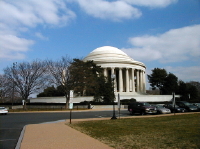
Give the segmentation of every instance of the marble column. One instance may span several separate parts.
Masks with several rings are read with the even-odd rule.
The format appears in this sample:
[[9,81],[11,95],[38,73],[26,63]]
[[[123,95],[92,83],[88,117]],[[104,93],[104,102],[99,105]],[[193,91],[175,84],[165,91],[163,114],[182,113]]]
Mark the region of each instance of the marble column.
[[139,70],[137,68],[136,72],[137,76],[136,75],[136,80],[137,82],[136,81],[137,85],[137,92],[141,91],[140,90],[139,79]]
[[104,68],[104,76],[107,77],[107,68]]
[[111,75],[115,74],[113,75],[115,75],[114,84],[114,89],[116,93],[117,90],[116,80],[117,78],[116,79],[115,67],[111,67]]
[[132,78],[132,92],[135,92],[135,81],[134,70],[136,70],[132,68],[132,74],[131,72]]
[[146,93],[146,78],[145,71],[143,71],[143,92]]
[[114,67],[112,67],[111,70],[111,75],[114,74],[115,74],[114,71]]
[[123,92],[123,81],[122,72],[122,68],[119,68],[119,92]]
[[143,72],[144,71],[140,70],[140,91],[142,94],[143,90]]
[[129,92],[130,91],[129,80],[129,70],[130,69],[126,68],[126,92]]

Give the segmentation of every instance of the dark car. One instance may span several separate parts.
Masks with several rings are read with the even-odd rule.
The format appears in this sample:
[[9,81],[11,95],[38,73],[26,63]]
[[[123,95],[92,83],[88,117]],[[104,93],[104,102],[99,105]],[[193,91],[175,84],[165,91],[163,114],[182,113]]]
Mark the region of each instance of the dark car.
[[176,101],[176,103],[179,107],[187,109],[185,110],[191,112],[198,111],[198,108],[192,104],[188,102],[184,101]]
[[128,107],[128,111],[129,111],[131,115],[136,113],[140,113],[141,115],[148,114],[156,114],[157,112],[157,111],[156,107],[152,106],[148,103],[144,102],[133,102],[129,104]]
[[176,113],[181,112],[185,112],[185,108],[182,108],[177,105],[172,106],[174,105],[172,104],[166,104],[162,106],[171,110],[171,112],[178,112]]
[[198,111],[200,111],[200,103],[194,103],[192,104],[198,108]]

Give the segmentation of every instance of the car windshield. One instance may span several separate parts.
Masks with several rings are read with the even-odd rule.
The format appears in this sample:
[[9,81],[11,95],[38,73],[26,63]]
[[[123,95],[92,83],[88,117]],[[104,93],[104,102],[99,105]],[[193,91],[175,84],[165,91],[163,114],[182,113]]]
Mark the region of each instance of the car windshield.
[[4,107],[0,107],[1,110],[6,108],[4,108]]
[[[173,104],[170,104],[171,107],[174,107]],[[174,106],[178,108],[180,106],[176,105]]]
[[142,103],[143,106],[150,106],[150,104],[148,103]]
[[185,105],[190,106],[191,104],[187,102],[184,102]]
[[156,105],[157,108],[164,108],[164,107],[160,105]]
[[196,103],[196,105],[200,107],[200,103]]

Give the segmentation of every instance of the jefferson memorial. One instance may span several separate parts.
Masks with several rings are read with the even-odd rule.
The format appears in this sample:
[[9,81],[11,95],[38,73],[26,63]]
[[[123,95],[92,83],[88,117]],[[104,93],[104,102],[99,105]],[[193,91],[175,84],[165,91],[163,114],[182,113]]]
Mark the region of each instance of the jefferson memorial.
[[[96,65],[101,66],[104,70],[104,76],[109,77],[115,76],[114,82],[115,98],[115,102],[117,102],[119,96],[120,100],[125,99],[129,99],[134,98],[138,101],[145,102],[163,102],[168,101],[168,102],[172,100],[172,95],[150,95],[146,94],[146,68],[144,64],[142,62],[136,61],[130,57],[125,53],[119,49],[115,47],[108,46],[104,46],[96,49],[89,53],[83,60],[84,61],[90,61],[92,60]],[[66,101],[65,97],[38,97],[40,98],[31,99],[30,102],[32,103],[36,102],[55,103],[65,103]],[[73,103],[79,103],[83,101],[92,101],[93,97],[84,96],[84,97],[76,96],[78,97],[73,97]],[[177,98],[180,95],[176,95]]]
[[93,60],[93,62],[104,69],[104,76],[109,77],[113,75],[115,76],[114,83],[115,94],[116,93],[120,93],[120,95],[134,95],[145,94],[146,90],[145,71],[146,67],[145,66],[142,62],[136,61],[131,58],[125,53],[117,48],[109,46],[106,46],[95,49],[89,55],[85,57],[83,61],[86,61]]

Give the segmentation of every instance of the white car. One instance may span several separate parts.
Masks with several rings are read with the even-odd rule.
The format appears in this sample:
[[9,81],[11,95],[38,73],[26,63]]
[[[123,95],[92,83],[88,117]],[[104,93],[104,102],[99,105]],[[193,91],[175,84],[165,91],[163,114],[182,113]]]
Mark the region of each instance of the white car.
[[0,114],[5,114],[5,116],[8,112],[8,110],[4,107],[0,107]]

